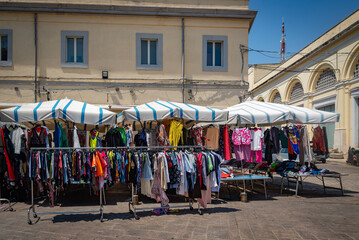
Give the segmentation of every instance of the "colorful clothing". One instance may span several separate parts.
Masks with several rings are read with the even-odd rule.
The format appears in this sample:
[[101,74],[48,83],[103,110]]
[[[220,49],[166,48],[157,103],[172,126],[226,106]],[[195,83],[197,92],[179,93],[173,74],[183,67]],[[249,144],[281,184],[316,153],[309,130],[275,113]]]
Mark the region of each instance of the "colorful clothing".
[[170,146],[171,144],[167,136],[167,131],[166,133],[165,127],[162,123],[160,126],[158,126],[156,133],[156,141],[158,146]]
[[232,141],[234,145],[244,145],[251,144],[251,133],[249,129],[245,128],[237,128],[233,130]]
[[313,151],[316,153],[321,155],[325,153],[326,152],[325,145],[324,131],[323,130],[320,126],[316,126],[318,127],[314,128],[313,137]]
[[299,128],[296,126],[291,127],[293,128],[286,127],[285,126],[284,131],[289,140],[294,152],[297,154],[299,154]]
[[203,140],[202,142],[203,132],[203,128],[198,126],[197,128],[193,129],[192,128],[191,135],[192,133],[192,138],[194,138],[194,141],[197,146],[203,146]]

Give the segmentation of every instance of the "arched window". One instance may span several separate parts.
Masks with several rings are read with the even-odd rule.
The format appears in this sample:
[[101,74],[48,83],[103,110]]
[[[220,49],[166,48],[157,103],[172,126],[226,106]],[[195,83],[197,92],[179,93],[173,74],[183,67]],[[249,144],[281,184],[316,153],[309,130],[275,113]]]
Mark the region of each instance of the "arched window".
[[359,60],[358,60],[354,69],[354,72],[353,76],[354,78],[358,78],[359,76]]
[[257,101],[264,102],[264,99],[260,97],[260,99],[259,97]]
[[329,69],[325,69],[320,75],[317,81],[315,90],[322,90],[327,88],[332,87],[334,86],[336,82],[336,78],[335,74],[333,70],[328,68]]
[[290,99],[291,101],[299,99],[304,96],[304,93],[303,88],[301,84],[302,83],[296,83],[294,86],[290,95]]
[[277,92],[274,97],[272,102],[275,103],[281,104],[282,103],[280,94],[278,93],[280,92]]

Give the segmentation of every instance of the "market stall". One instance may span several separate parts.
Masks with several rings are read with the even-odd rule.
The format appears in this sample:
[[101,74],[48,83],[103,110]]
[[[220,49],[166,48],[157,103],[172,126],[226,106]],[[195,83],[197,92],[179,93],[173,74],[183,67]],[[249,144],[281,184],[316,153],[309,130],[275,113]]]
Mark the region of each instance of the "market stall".
[[[35,219],[39,214],[76,213],[100,212],[101,221],[103,217],[103,203],[104,193],[103,186],[107,179],[107,167],[109,163],[107,158],[103,158],[102,151],[101,140],[98,135],[102,125],[114,125],[116,118],[116,114],[91,104],[76,101],[68,99],[62,99],[53,101],[24,104],[16,107],[0,110],[0,121],[7,122],[22,123],[30,127],[30,131],[19,128],[15,128],[11,130],[5,129],[9,132],[2,135],[12,140],[5,143],[13,142],[15,150],[14,157],[9,159],[12,163],[13,168],[19,170],[21,174],[14,174],[14,181],[18,181],[18,177],[25,178],[29,177],[31,181],[31,197],[32,205],[28,211],[28,223],[31,224],[30,214],[31,210]],[[92,211],[62,212],[37,212],[35,209],[34,198],[34,181],[39,191],[46,189],[48,193],[50,206],[54,206],[54,198],[58,188],[60,190],[75,184],[88,184],[94,193],[98,193],[100,200],[100,209]],[[85,131],[89,128],[92,129],[89,136],[89,144],[87,141],[87,135],[81,135],[77,126]],[[71,139],[66,137],[71,133],[66,134],[63,125],[67,126],[72,125]],[[25,158],[25,162],[20,160],[20,167],[14,165],[20,157]],[[52,140],[56,146],[52,147]],[[86,147],[87,143],[91,147]],[[52,133],[50,130],[56,130]]]
[[[339,120],[339,114],[300,107],[271,103],[252,101],[248,101],[226,108],[229,112],[229,121],[225,122],[224,130],[229,132],[228,137],[230,147],[224,147],[224,156],[226,160],[230,160],[231,156],[227,152],[234,152],[237,162],[241,162],[241,167],[246,163],[250,163],[252,168],[258,168],[258,165],[267,165],[261,169],[266,169],[272,165],[273,157],[282,158],[294,161],[299,157],[298,167],[305,165],[302,169],[308,176],[313,164],[312,152],[307,125],[308,124],[318,124],[331,122],[335,122]],[[313,131],[313,147],[315,152],[325,152],[326,136],[325,129],[318,126],[310,129]],[[229,125],[236,126],[232,132],[226,129]],[[265,131],[260,126],[273,126]],[[277,126],[283,124],[287,124],[282,129]]]
[[[198,198],[198,210],[201,214],[200,205],[205,208],[210,201],[211,190],[215,189],[219,191],[220,177],[219,166],[222,159],[220,155],[210,150],[216,148],[216,146],[209,146],[202,140],[203,134],[201,128],[194,128],[195,124],[200,121],[211,122],[227,120],[228,111],[212,108],[180,103],[165,101],[156,101],[125,110],[118,117],[118,122],[127,127],[131,124],[135,125],[137,121],[141,123],[142,128],[134,138],[134,146],[142,146],[142,150],[139,154],[145,154],[146,158],[142,163],[139,161],[137,166],[145,172],[144,166],[149,165],[161,166],[168,170],[169,174],[168,179],[165,171],[161,172],[159,167],[155,167],[146,173],[153,172],[153,176],[149,174],[135,181],[130,181],[132,186],[132,200],[129,204],[130,212],[134,213],[136,219],[138,219],[136,212],[138,210],[153,209],[146,207],[137,207],[138,189],[141,189],[141,194],[154,198],[157,202],[161,202],[161,207],[155,210],[159,212],[166,212],[169,208],[169,200],[164,190],[174,190],[178,194],[193,199]],[[150,127],[146,127],[145,121],[155,123],[156,129]],[[218,149],[218,134],[214,133],[213,143],[217,142]],[[131,136],[130,127],[126,131],[126,136]],[[148,184],[153,180],[152,187]],[[193,200],[189,206],[192,209]],[[153,154],[156,158],[150,158]],[[177,208],[186,206],[174,206]]]

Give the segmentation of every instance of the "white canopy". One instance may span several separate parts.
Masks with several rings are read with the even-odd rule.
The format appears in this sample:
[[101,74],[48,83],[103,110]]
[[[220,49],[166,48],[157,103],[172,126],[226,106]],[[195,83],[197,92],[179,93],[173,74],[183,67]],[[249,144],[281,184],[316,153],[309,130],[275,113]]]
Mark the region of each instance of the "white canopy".
[[226,108],[229,112],[229,119],[228,123],[249,124],[279,124],[287,122],[290,122],[306,124],[316,124],[334,122],[339,121],[339,114],[335,113],[300,107],[282,104],[254,101],[248,101]]
[[114,124],[116,119],[116,115],[117,114],[94,105],[68,99],[57,100],[35,103],[29,103],[14,107],[0,110],[0,120],[3,122],[17,122],[22,123],[61,119],[76,123],[95,125],[101,125]]
[[189,104],[172,102],[168,101],[155,101],[127,109],[117,116],[117,122],[138,121],[145,121],[158,120],[172,118],[184,119],[196,121],[227,121],[228,115],[228,111],[207,107],[200,106]]

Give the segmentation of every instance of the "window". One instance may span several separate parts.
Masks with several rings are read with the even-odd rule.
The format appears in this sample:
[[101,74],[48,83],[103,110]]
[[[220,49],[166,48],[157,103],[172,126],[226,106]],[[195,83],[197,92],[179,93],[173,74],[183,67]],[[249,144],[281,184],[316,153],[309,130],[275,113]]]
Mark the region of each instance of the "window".
[[0,29],[0,66],[11,66],[12,64],[12,30],[8,29]]
[[227,63],[228,59],[228,37],[226,36],[216,36],[204,35],[203,38],[203,71],[227,71],[228,69]]
[[83,63],[83,38],[81,37],[67,37],[66,40],[66,49],[67,47],[66,56],[66,62],[69,63]]
[[140,33],[136,33],[136,69],[143,69],[162,70],[162,45],[163,47],[162,38],[162,34],[154,34]]
[[358,78],[359,76],[359,60],[358,60],[354,69],[354,72],[353,76],[354,78]]
[[280,92],[277,92],[274,97],[272,102],[275,103],[281,104],[282,103],[280,94],[278,93]]
[[301,84],[300,83],[296,83],[293,88],[291,93],[290,98],[291,101],[300,99],[301,98],[304,96],[304,92]]
[[63,67],[73,67],[88,68],[88,31],[61,31],[61,62]]
[[331,69],[327,68],[321,73],[317,81],[316,86],[316,90],[322,90],[327,88],[334,87],[336,83],[336,77],[334,71]]

